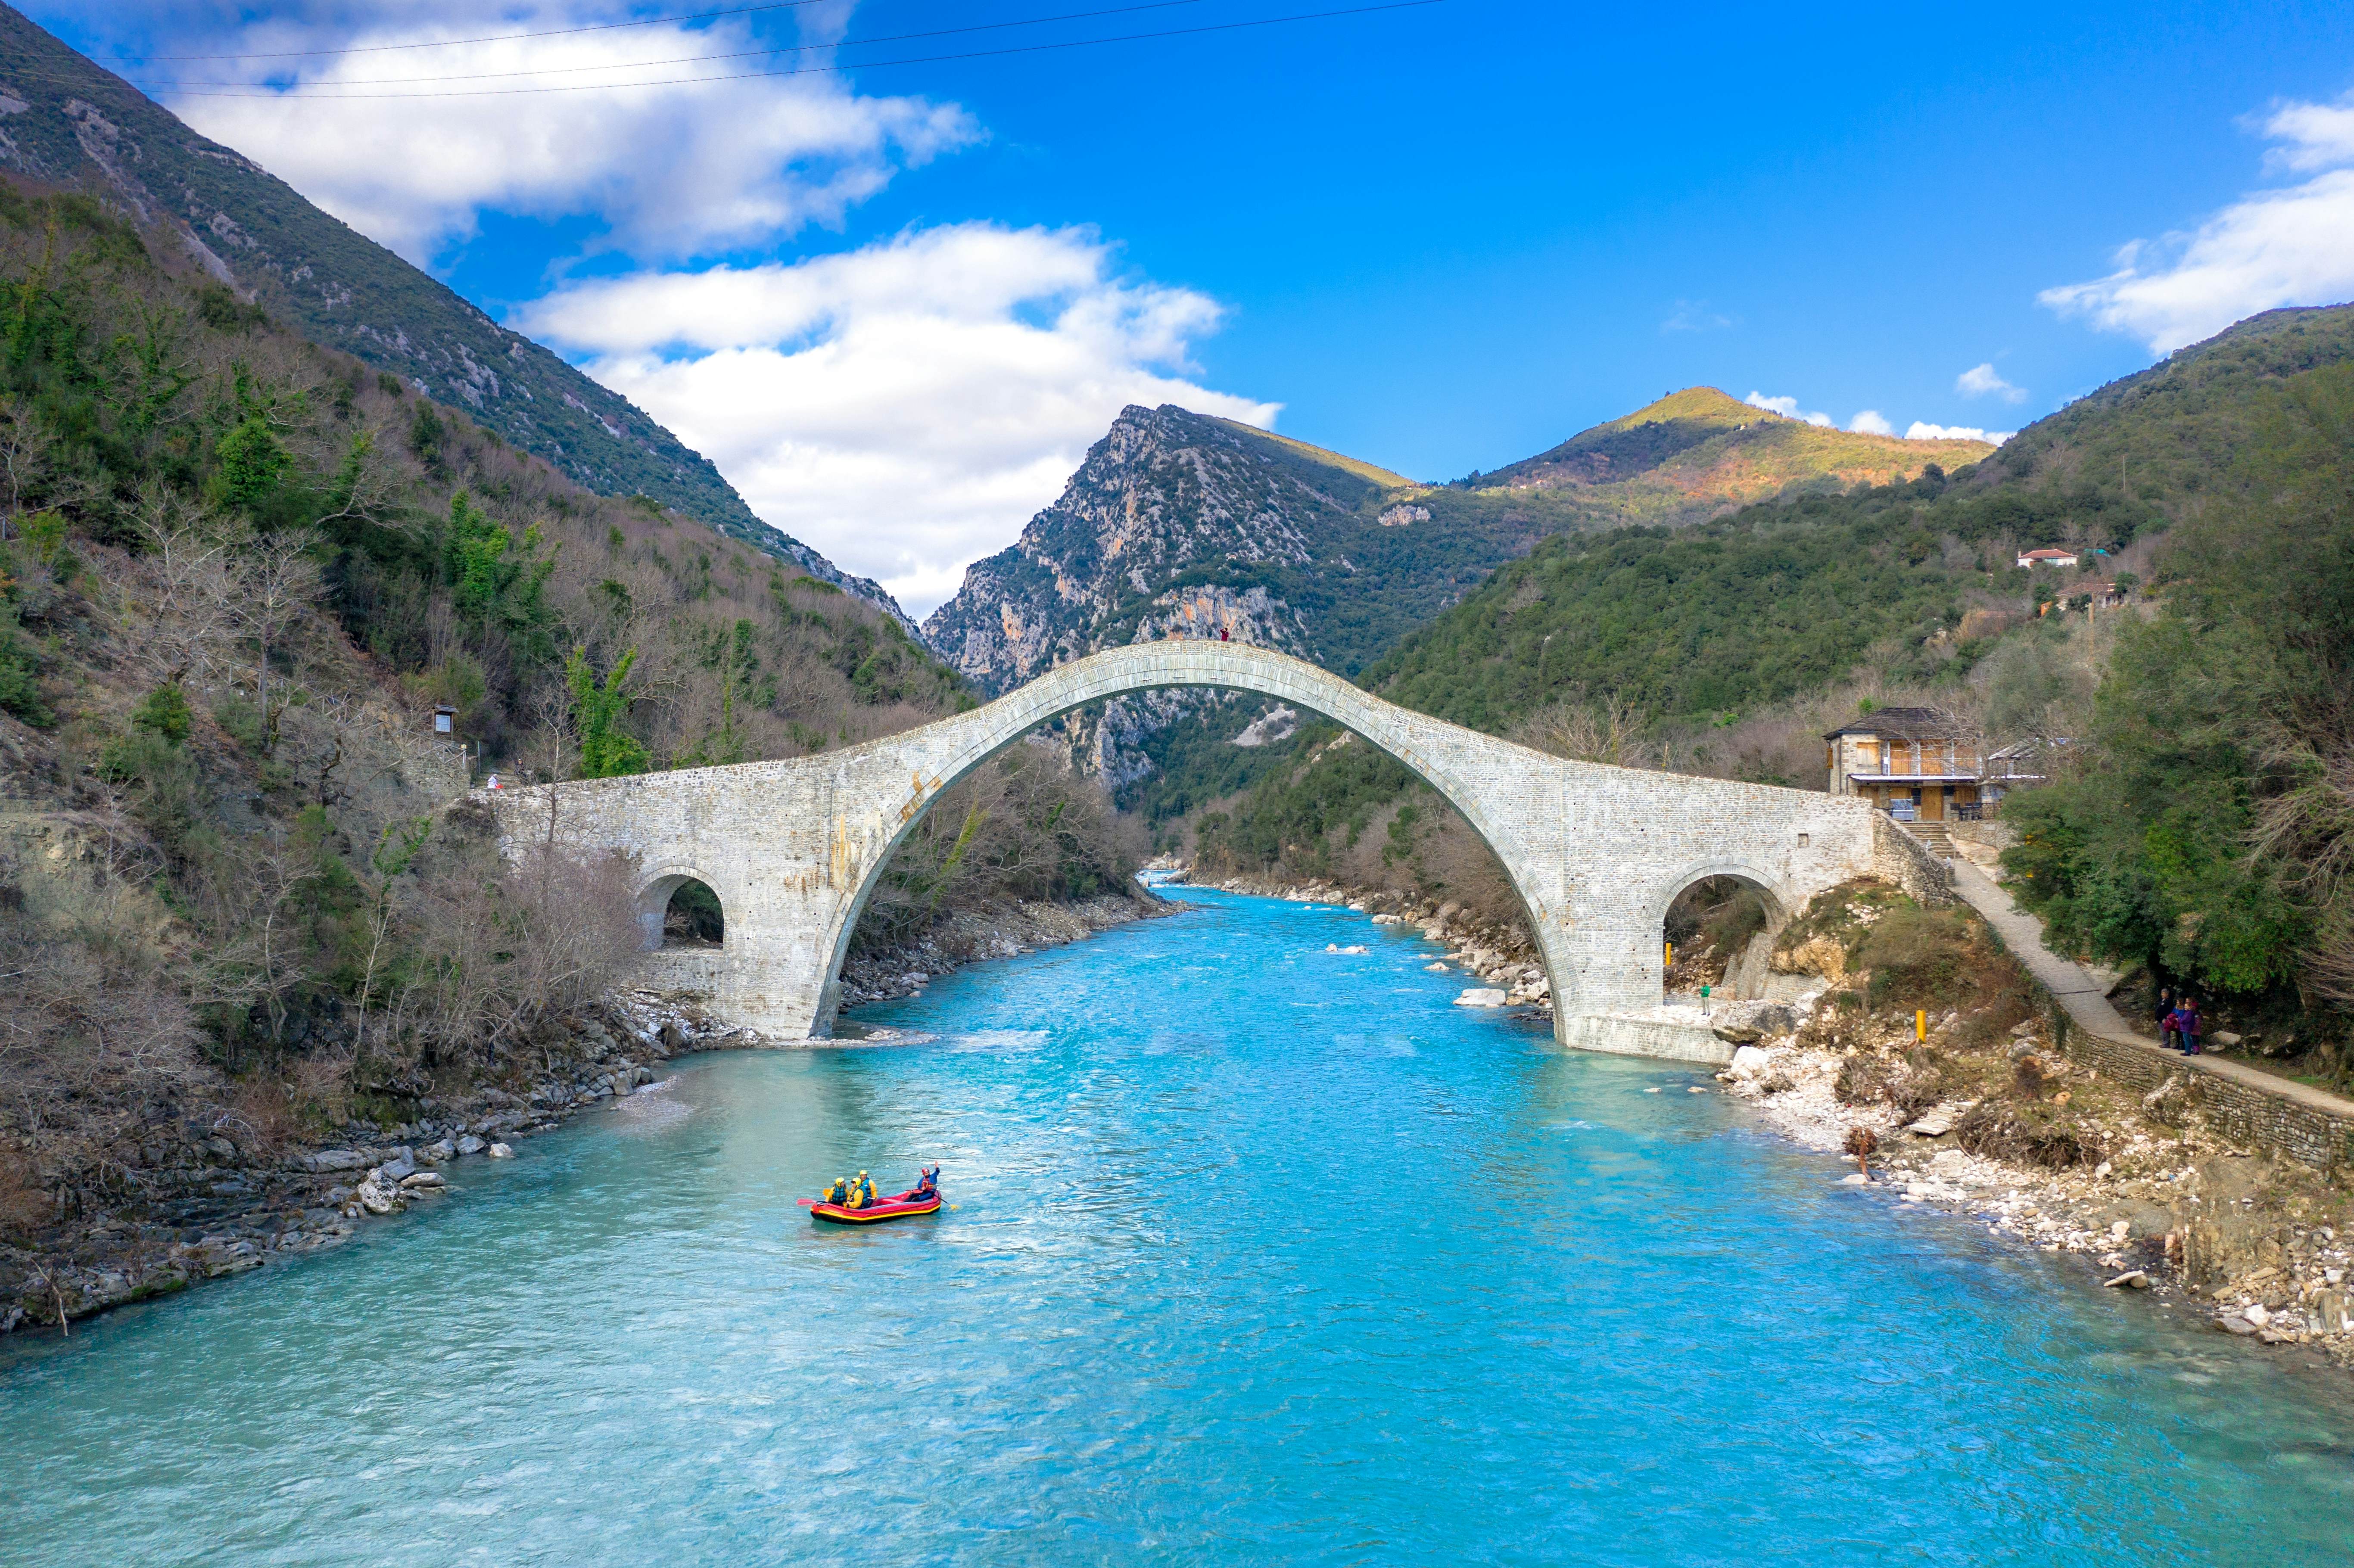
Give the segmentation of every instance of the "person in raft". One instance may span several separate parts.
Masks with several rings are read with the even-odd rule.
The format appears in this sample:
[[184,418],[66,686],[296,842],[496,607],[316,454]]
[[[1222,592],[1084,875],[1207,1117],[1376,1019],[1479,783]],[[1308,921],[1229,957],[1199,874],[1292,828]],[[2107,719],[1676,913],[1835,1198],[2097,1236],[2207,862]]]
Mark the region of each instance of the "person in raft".
[[862,1170],[854,1183],[845,1206],[854,1209],[859,1209],[871,1205],[875,1200],[875,1189],[868,1172]]
[[924,1165],[920,1170],[918,1181],[911,1195],[911,1202],[923,1202],[938,1196],[938,1180],[939,1172],[938,1165]]
[[845,1178],[838,1176],[822,1193],[820,1202],[839,1206],[845,1203],[850,1194],[849,1183]]

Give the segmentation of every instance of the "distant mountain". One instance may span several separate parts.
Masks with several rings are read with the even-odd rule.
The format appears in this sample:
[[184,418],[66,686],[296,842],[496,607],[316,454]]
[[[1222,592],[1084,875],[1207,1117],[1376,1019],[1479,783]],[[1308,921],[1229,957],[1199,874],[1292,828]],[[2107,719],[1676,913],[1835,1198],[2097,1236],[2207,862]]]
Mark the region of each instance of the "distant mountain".
[[640,493],[800,567],[912,624],[878,584],[845,574],[813,549],[762,523],[712,464],[640,409],[528,338],[502,328],[451,290],[314,206],[246,156],[200,135],[128,84],[83,58],[15,10],[0,5],[0,166],[48,185],[86,191],[146,227],[165,226],[213,278],[257,301],[318,344],[347,352],[455,408],[595,493],[616,497]]
[[1527,524],[1492,516],[1441,522],[1418,500],[1429,490],[1386,470],[1229,421],[1172,407],[1128,407],[1087,454],[1059,499],[1033,518],[1015,545],[971,567],[959,593],[928,620],[925,633],[942,654],[984,689],[1002,692],[1057,664],[1105,647],[1170,635],[1231,636],[1351,670],[1534,541]]
[[1585,510],[1590,521],[1667,524],[1696,521],[1788,490],[1908,480],[1932,462],[1949,470],[1983,460],[1995,449],[1973,440],[1911,440],[1823,428],[1755,408],[1713,387],[1697,387],[1674,393],[1623,417],[1589,429],[1541,454],[1467,482],[1467,488],[1492,491],[1548,493]]

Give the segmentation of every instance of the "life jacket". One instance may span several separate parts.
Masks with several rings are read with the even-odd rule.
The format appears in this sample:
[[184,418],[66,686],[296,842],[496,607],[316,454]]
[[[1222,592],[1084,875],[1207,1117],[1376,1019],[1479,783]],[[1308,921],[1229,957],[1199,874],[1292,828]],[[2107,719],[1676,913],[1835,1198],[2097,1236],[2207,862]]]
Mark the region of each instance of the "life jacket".
[[876,1191],[871,1178],[862,1181],[859,1196],[859,1206],[870,1205],[875,1201]]

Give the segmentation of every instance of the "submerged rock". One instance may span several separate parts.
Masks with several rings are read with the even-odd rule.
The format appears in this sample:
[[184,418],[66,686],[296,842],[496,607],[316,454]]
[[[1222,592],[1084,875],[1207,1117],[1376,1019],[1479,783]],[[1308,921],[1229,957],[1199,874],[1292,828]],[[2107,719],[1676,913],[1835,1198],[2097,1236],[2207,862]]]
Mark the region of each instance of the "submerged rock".
[[1454,1005],[1468,1007],[1503,1007],[1506,1002],[1506,992],[1500,989],[1484,989],[1475,988],[1464,991],[1456,1000]]

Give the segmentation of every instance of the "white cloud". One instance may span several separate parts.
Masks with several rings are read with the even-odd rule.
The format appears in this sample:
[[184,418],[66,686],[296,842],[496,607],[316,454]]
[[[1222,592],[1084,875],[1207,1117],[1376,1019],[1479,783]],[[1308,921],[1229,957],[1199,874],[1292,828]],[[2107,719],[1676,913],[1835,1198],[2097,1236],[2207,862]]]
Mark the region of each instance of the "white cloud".
[[647,409],[717,463],[758,514],[856,573],[879,578],[918,617],[953,593],[968,563],[1011,543],[1034,511],[1048,503],[1123,405],[1169,402],[1269,428],[1281,407],[1209,390],[1189,379],[1188,345],[1219,325],[1222,308],[1200,293],[1117,275],[1111,249],[1090,232],[971,224],[919,230],[855,250],[792,263],[653,274],[573,284],[521,312],[511,324],[590,355],[588,372]]
[[1679,300],[1670,314],[1661,322],[1661,332],[1702,332],[1729,328],[1734,324],[1731,318],[1710,309],[1708,302]]
[[1999,445],[2011,438],[2017,431],[1989,431],[1981,428],[1951,426],[1914,421],[1906,429],[1904,439],[1914,440],[1961,440],[1988,442]]
[[2244,316],[2281,305],[2332,303],[2354,295],[2354,101],[2351,97],[2334,104],[2288,103],[2274,111],[2262,124],[2263,134],[2280,143],[2267,156],[2271,167],[2312,176],[2295,185],[2248,193],[2187,234],[2171,235],[2157,245],[2137,240],[2119,250],[2116,271],[2098,280],[2044,290],[2039,302],[2063,314],[2084,315],[2100,327],[2137,335],[2158,354],[2206,338]]
[[1956,391],[1967,397],[1992,396],[2014,404],[2023,401],[2028,395],[2025,389],[2009,383],[1996,371],[1989,361],[1978,365],[1960,374],[1954,384]]
[[1796,397],[1767,397],[1753,389],[1743,400],[1748,405],[1818,426],[1831,427],[1836,423],[1827,413],[1818,411],[1801,412]]
[[[757,58],[712,67],[621,68],[625,65],[765,48],[745,22],[694,29],[665,26],[410,50],[380,47],[476,36],[485,29],[479,8],[434,23],[409,20],[376,31],[334,37],[278,26],[243,36],[246,48],[339,48],[346,50],[266,80],[259,73],[287,62],[254,63],[247,83],[265,98],[165,95],[172,108],[200,131],[248,154],[351,226],[419,261],[471,233],[485,210],[546,219],[589,216],[633,255],[687,256],[790,234],[809,224],[837,224],[847,208],[882,190],[896,172],[980,139],[979,125],[961,109],[913,97],[863,97],[838,78],[818,76],[493,96],[341,98],[338,94],[444,91],[391,79],[492,75],[480,88],[641,81],[758,68]],[[546,28],[603,15],[588,8],[537,12],[525,25]],[[186,70],[216,77],[237,67],[207,66]]]
[[1850,431],[1882,436],[1892,436],[1895,433],[1893,425],[1876,410],[1868,409],[1858,412],[1850,421],[1848,428]]

